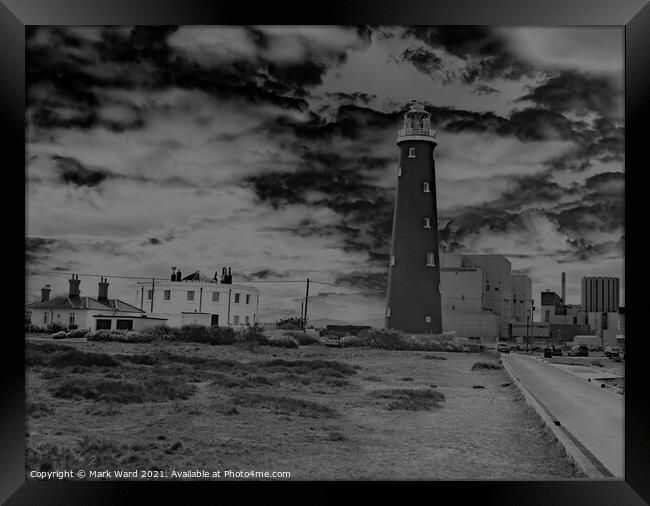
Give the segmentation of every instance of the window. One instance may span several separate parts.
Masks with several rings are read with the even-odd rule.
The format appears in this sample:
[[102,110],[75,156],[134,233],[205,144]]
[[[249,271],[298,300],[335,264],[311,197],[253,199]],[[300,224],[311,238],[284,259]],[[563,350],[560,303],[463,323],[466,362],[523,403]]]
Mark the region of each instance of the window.
[[188,291],[187,294],[187,301],[193,301],[194,299],[195,292],[193,291]]
[[75,324],[75,313],[70,313],[69,318],[69,324],[71,325]]
[[238,325],[239,323],[239,316],[237,315],[235,315],[233,321],[234,325]]
[[395,265],[395,256],[393,255],[391,255],[390,260],[390,264],[391,266]]
[[47,313],[44,313],[43,316],[43,320],[44,324],[47,324],[47,315],[48,317]]
[[545,310],[545,322],[549,322],[550,318],[550,310]]
[[431,318],[430,316],[426,316],[425,318],[425,322],[427,323],[431,323]]
[[409,153],[408,157],[411,158],[415,158],[416,156],[415,152],[415,148],[414,147],[410,147],[412,148],[409,148]]
[[577,317],[573,317],[573,324],[576,325],[577,325]]
[[430,187],[428,181],[423,182],[423,183],[422,191],[426,193],[430,193]]
[[97,319],[96,322],[96,330],[107,329],[105,330],[110,330],[111,328],[111,320],[109,319]]
[[516,303],[516,299],[514,297],[512,302],[515,303]]
[[147,293],[147,300],[152,300],[153,296],[153,290],[148,290]]
[[424,223],[423,225],[425,229],[430,229],[431,227],[431,219],[427,217],[424,218]]
[[235,295],[234,303],[236,303],[236,304],[240,302],[240,295],[241,294],[237,293]]
[[248,324],[250,323],[250,318],[249,316],[245,316],[245,323]]
[[118,319],[117,321],[116,319],[116,329],[121,330],[132,330],[133,328],[133,320],[122,319]]
[[219,292],[212,292],[212,302],[219,302]]
[[390,317],[391,315],[390,307],[388,307],[386,311],[386,317]]
[[245,299],[245,303],[248,304],[250,303],[250,296],[251,295],[247,294]]
[[165,290],[164,293],[164,299],[165,301],[169,301],[171,297],[171,290]]
[[588,316],[586,314],[584,320],[585,325],[588,325],[589,324],[588,320]]
[[494,291],[499,291],[499,288],[497,287],[495,287]]
[[429,266],[435,266],[435,260],[434,253],[432,252],[427,252],[426,255],[426,265]]
[[399,178],[402,174],[402,167],[401,164],[398,168],[398,172],[397,175]]

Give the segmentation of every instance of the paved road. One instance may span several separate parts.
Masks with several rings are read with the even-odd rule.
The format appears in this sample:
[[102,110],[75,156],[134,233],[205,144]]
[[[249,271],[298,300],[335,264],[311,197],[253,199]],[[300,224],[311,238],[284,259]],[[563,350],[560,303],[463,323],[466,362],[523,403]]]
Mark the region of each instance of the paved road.
[[502,360],[529,391],[550,413],[553,419],[557,420],[605,466],[616,477],[624,478],[624,396],[607,389],[600,388],[559,369],[528,356],[513,353],[500,355]]

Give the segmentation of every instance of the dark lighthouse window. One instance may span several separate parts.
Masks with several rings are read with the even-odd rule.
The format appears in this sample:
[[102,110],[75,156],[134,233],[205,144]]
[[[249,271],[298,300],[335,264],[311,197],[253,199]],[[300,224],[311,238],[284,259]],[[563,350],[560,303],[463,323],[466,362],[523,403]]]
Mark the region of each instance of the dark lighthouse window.
[[426,193],[430,193],[430,187],[428,181],[423,182],[423,183],[422,191]]
[[431,219],[425,216],[423,225],[425,229],[430,229],[431,227]]
[[410,147],[412,148],[409,148],[409,153],[408,157],[411,158],[415,158],[416,156],[415,152],[415,148],[414,147]]

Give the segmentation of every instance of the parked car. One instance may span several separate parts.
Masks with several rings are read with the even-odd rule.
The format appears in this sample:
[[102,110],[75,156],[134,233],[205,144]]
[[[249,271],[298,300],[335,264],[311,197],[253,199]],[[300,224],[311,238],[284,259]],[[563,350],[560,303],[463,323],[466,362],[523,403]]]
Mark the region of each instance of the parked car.
[[610,359],[615,358],[621,358],[622,350],[619,349],[621,348],[615,347],[606,347],[604,350],[604,355],[608,358]]
[[510,348],[508,344],[504,343],[499,343],[497,346],[497,351],[501,352],[502,353],[508,353],[510,352]]
[[589,356],[589,350],[587,346],[585,345],[574,345],[568,352],[568,356]]
[[563,356],[563,353],[560,347],[557,348],[554,346],[551,347],[552,351],[552,356]]

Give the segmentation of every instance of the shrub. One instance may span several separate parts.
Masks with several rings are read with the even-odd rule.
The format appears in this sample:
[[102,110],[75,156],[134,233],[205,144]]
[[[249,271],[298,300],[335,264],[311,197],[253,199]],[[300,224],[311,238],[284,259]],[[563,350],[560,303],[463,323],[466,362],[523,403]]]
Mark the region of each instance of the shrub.
[[269,346],[289,348],[298,348],[299,344],[297,340],[293,337],[288,335],[281,335],[279,336],[271,336],[267,337],[266,342]]
[[46,332],[52,334],[62,331],[66,331],[68,330],[66,326],[65,325],[58,322],[52,322],[46,326]]
[[383,389],[372,392],[372,396],[380,398],[392,399],[394,400],[385,407],[389,410],[394,410],[398,409],[415,411],[420,410],[428,410],[434,407],[439,407],[441,401],[444,401],[444,395],[436,390],[429,390],[393,388],[395,389]]
[[163,334],[164,330],[161,329],[161,336],[166,339],[177,341],[201,343],[215,345],[222,345],[235,343],[236,333],[231,327],[218,327],[216,326],[210,327],[194,324],[189,325],[185,325],[179,328],[172,328],[167,336]]
[[78,329],[74,329],[69,332],[68,333],[68,337],[73,338],[81,338],[86,336],[86,335],[89,331],[86,329],[82,329],[76,328]]
[[374,329],[366,329],[360,332],[358,336],[364,343],[365,346],[376,348],[391,350],[398,350],[405,349],[404,340],[402,335],[399,331],[372,328]]
[[156,326],[146,328],[141,331],[142,334],[150,335],[154,338],[162,338],[167,339],[172,333],[171,328],[165,324],[161,324]]
[[48,365],[56,368],[76,366],[98,366],[111,367],[118,366],[119,362],[110,355],[103,353],[84,352],[76,349],[66,349],[68,350],[58,351],[51,355]]
[[74,330],[78,329],[78,325],[73,323],[68,326],[69,331],[70,330]]
[[45,333],[46,329],[30,323],[26,323],[25,326],[25,333]]
[[287,330],[301,330],[304,325],[304,319],[297,317],[290,317],[288,318],[284,318],[276,321],[276,328]]
[[345,375],[351,375],[356,373],[356,369],[348,364],[343,362],[330,360],[295,360],[291,361],[282,359],[275,359],[258,364],[265,369],[274,369],[287,372],[294,372],[299,374],[303,374],[324,369],[336,371]]
[[233,403],[239,406],[271,408],[276,413],[291,415],[296,415],[304,417],[319,418],[333,418],[340,415],[334,408],[312,401],[293,398],[282,396],[274,396],[266,394],[257,394],[245,392],[240,392],[235,394],[232,398]]
[[264,344],[268,337],[264,333],[264,328],[261,324],[257,323],[251,326],[250,325],[246,327],[236,334],[235,339],[237,342],[241,342],[246,343],[255,342],[260,344]]
[[53,396],[61,398],[74,399],[82,398],[97,401],[124,403],[159,402],[177,399],[187,399],[196,392],[196,386],[185,383],[164,378],[152,378],[140,383],[128,381],[91,378],[80,377],[66,380],[51,390]]
[[322,328],[318,330],[321,337],[328,336],[332,336],[336,337],[341,338],[347,335],[349,335],[349,333],[344,331],[328,330],[327,328]]
[[52,336],[53,339],[64,339],[69,337],[69,335],[67,332],[63,331],[58,331],[60,332],[53,333]]
[[88,332],[86,335],[86,339],[89,341],[111,341],[111,331],[104,329],[94,331]]
[[307,345],[317,344],[321,344],[320,339],[316,336],[308,334],[305,334],[299,332],[288,334],[284,334],[289,336],[295,338],[298,343],[302,346]]
[[362,338],[358,336],[346,335],[341,338],[339,342],[340,342],[341,347],[357,347],[364,346],[364,342]]
[[477,362],[475,363],[474,363],[471,369],[474,370],[482,369],[491,370],[495,370],[503,368],[499,364],[490,362]]

